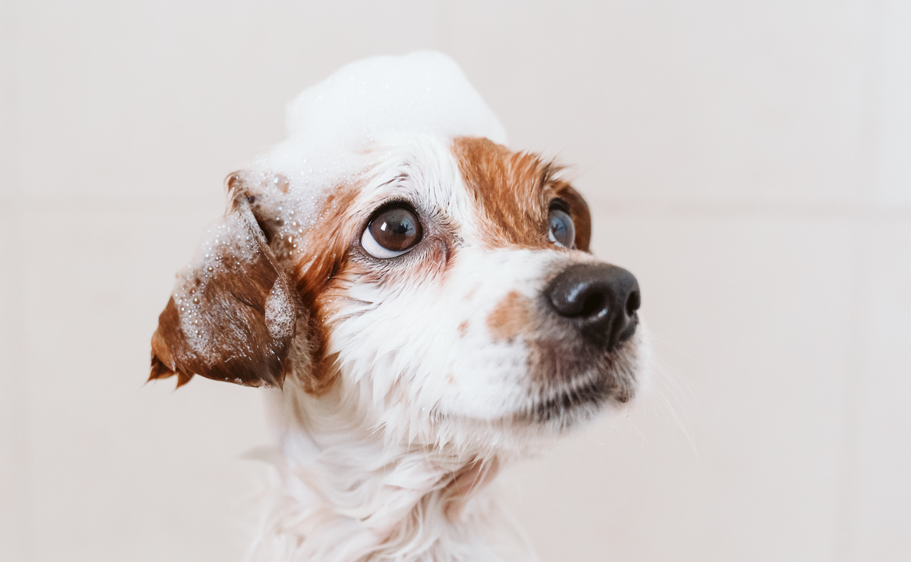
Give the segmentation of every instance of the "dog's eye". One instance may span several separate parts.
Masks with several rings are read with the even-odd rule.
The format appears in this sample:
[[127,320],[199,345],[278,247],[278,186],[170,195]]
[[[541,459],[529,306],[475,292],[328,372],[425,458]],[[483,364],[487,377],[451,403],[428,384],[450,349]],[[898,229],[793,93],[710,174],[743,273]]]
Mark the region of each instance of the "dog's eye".
[[403,254],[410,250],[420,241],[422,233],[422,227],[415,213],[406,207],[397,206],[383,208],[371,219],[363,234],[361,242],[362,246],[367,253],[374,257],[383,259],[395,257]]
[[550,241],[554,242],[558,246],[571,249],[575,247],[575,230],[573,221],[569,214],[563,210],[557,207],[552,207],[549,212],[549,229],[548,236]]

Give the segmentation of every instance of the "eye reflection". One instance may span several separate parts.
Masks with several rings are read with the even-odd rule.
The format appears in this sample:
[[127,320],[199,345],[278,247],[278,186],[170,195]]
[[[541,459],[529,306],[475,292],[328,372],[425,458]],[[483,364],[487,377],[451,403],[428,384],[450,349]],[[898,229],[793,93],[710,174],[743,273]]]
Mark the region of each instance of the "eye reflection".
[[362,246],[367,253],[376,258],[385,259],[401,255],[412,249],[421,240],[422,230],[420,222],[414,212],[405,206],[394,206],[382,209],[373,217],[364,232],[361,242]]
[[553,207],[549,212],[549,229],[548,238],[558,246],[571,249],[575,247],[575,229],[573,221],[569,214],[559,208]]

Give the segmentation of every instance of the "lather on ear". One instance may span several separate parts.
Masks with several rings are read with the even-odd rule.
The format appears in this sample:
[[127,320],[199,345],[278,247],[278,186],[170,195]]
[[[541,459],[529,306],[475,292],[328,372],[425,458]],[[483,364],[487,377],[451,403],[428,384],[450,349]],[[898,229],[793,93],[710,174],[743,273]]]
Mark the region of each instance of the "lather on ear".
[[152,338],[151,380],[177,375],[179,387],[196,375],[249,386],[281,386],[288,366],[288,353],[303,310],[286,273],[269,247],[268,242],[252,211],[246,194],[237,186],[231,185],[229,193],[232,209],[209,233],[192,265],[181,272],[173,294],[159,318],[159,325]]

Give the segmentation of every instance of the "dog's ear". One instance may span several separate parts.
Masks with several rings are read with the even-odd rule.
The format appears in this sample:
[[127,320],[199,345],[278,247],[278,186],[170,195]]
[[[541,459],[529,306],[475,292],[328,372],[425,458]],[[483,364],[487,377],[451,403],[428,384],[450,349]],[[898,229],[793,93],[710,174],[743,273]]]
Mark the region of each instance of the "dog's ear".
[[305,325],[304,311],[285,272],[270,249],[265,235],[251,209],[251,199],[243,191],[232,186],[229,193],[231,208],[222,221],[211,229],[192,265],[181,272],[173,294],[159,318],[159,325],[152,338],[152,360],[149,380],[177,375],[179,387],[189,381],[193,375],[250,386],[281,386],[287,368],[289,350],[298,325]]

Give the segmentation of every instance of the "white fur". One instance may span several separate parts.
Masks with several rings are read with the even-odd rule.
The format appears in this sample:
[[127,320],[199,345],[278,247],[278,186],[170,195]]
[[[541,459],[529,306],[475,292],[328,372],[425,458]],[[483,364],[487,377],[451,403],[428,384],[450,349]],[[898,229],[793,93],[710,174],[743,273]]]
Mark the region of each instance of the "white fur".
[[[336,357],[338,376],[328,394],[317,397],[303,391],[290,375],[282,392],[274,391],[272,402],[280,435],[273,476],[265,496],[265,508],[251,556],[254,561],[309,561],[332,562],[381,561],[499,561],[536,559],[520,532],[485,488],[486,470],[545,449],[565,426],[516,421],[515,416],[530,407],[531,385],[526,366],[529,341],[522,337],[497,342],[484,321],[510,291],[534,300],[552,276],[570,264],[597,260],[587,253],[563,249],[489,248],[480,234],[480,207],[470,198],[447,141],[427,134],[391,136],[371,149],[378,157],[348,214],[349,220],[362,222],[384,201],[401,198],[411,202],[428,226],[442,225],[459,236],[459,247],[445,275],[400,271],[402,282],[374,284],[357,277],[342,279],[345,295],[329,322],[328,352]],[[456,476],[476,465],[477,490],[451,504],[447,489]],[[624,348],[622,366],[641,375],[644,352],[639,333]],[[572,421],[587,419],[594,412],[582,410]],[[583,384],[589,375],[583,373],[571,384]]]

